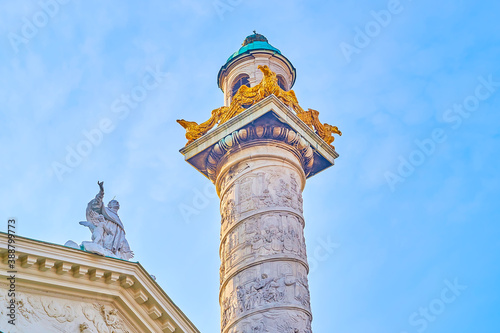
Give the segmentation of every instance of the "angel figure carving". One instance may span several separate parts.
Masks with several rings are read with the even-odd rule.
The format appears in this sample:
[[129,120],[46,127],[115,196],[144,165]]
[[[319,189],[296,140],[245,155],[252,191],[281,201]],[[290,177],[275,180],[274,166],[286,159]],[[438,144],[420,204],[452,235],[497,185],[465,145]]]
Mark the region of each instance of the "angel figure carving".
[[115,257],[127,260],[132,258],[133,254],[125,237],[125,232],[124,227],[118,215],[118,210],[120,207],[119,202],[113,199],[105,206],[103,202],[104,193],[103,182],[98,182],[100,190],[96,197],[88,203],[86,211],[86,217],[87,221],[80,222],[80,224],[89,228],[92,233],[92,242],[83,242],[82,247],[87,251],[103,255]]

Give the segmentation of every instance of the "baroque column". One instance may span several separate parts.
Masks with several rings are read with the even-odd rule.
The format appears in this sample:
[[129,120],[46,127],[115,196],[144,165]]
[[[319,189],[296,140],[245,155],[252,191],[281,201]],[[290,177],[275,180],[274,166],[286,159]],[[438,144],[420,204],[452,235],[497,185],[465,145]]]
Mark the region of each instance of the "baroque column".
[[181,150],[187,161],[213,182],[221,201],[220,285],[221,333],[287,332],[300,333],[311,333],[312,318],[307,275],[309,270],[303,231],[304,225],[302,191],[308,178],[330,166],[339,154],[275,96],[271,95],[257,103],[232,119],[204,135]]
[[305,110],[301,108],[292,89],[297,73],[291,62],[262,35],[255,32],[244,40],[242,47],[229,58],[218,73],[218,85],[223,90],[225,105],[213,110],[209,119],[200,124],[182,119],[177,121],[186,129],[187,145],[180,151],[188,162],[214,183],[221,202],[220,285],[221,333],[311,333],[312,316],[307,274],[309,270],[304,239],[304,225],[302,192],[308,178],[333,165],[338,155],[332,145],[334,134],[342,135],[337,127],[319,121],[319,112],[311,109]]
[[[210,155],[217,163],[216,187],[221,199],[221,243],[220,247],[221,267],[220,271],[221,281],[220,296],[222,332],[311,332],[311,320],[310,301],[307,278],[308,268],[303,230],[304,220],[302,213],[302,193],[306,180],[306,175],[312,164],[313,151],[299,134],[283,125],[264,121],[242,129],[222,139]],[[235,145],[234,149],[227,149]]]

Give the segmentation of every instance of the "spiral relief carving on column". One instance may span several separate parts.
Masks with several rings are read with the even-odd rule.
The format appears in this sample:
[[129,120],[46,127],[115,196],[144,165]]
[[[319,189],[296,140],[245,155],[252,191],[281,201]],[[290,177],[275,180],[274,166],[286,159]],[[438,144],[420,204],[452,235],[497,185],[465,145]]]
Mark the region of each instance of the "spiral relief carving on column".
[[[309,291],[307,278],[308,268],[305,242],[303,233],[304,223],[303,215],[302,185],[305,180],[304,163],[310,161],[302,156],[290,151],[287,143],[280,142],[273,152],[277,158],[271,159],[266,156],[254,156],[251,161],[244,159],[226,169],[217,181],[219,186],[221,198],[221,244],[220,248],[221,264],[221,286],[220,295],[222,332],[285,332],[310,333],[310,324],[311,320]],[[275,131],[276,137],[293,135],[286,127]],[[308,147],[304,146],[301,151],[307,153]],[[253,147],[247,147],[249,157]],[[233,132],[231,141],[235,137]]]
[[200,124],[182,119],[177,121],[186,129],[187,145],[180,151],[188,162],[212,182],[220,199],[221,224],[219,253],[221,261],[219,302],[221,307],[221,333],[311,333],[312,318],[307,275],[309,271],[305,242],[302,192],[308,178],[334,165],[334,160],[339,156],[332,144],[334,140],[333,134],[342,135],[339,129],[319,120],[319,111],[312,109],[304,110],[299,104],[292,89],[297,71],[281,52],[267,43],[267,38],[255,32],[246,38],[242,49],[232,55],[218,73],[218,85],[224,92],[225,106],[213,110],[210,119]]

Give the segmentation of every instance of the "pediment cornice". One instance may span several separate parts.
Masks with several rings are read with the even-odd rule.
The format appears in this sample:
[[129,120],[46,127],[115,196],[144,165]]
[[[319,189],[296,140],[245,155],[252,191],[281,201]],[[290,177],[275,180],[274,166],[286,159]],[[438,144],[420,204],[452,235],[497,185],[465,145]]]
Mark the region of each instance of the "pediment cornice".
[[[134,323],[140,332],[181,332],[192,333],[199,332],[196,328],[148,273],[140,263],[105,257],[64,246],[16,236],[16,282],[18,287],[44,291],[73,298],[78,297],[113,303],[122,310],[128,321]],[[0,256],[2,260],[0,267],[0,276],[7,276],[8,267],[7,234],[0,232]]]

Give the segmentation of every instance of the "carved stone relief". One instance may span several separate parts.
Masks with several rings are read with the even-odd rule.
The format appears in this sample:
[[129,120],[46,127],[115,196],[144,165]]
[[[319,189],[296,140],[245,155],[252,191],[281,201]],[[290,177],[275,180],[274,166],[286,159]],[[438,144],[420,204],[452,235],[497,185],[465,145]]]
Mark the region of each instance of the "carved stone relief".
[[229,228],[233,225],[237,218],[236,213],[237,213],[236,206],[234,186],[231,186],[226,193],[221,202],[221,224],[224,226],[223,229]]
[[[119,314],[117,309],[108,304],[88,303],[26,293],[17,291],[16,293],[17,313],[15,329],[13,332],[59,332],[110,333],[124,333],[135,332],[128,329]],[[6,308],[8,304],[7,293],[7,289],[0,286],[0,327],[6,329],[13,325],[7,324]]]
[[293,172],[284,173],[282,169],[272,168],[268,168],[268,170],[262,171],[255,174],[246,175],[243,179],[239,180],[239,202],[242,206],[242,213],[252,209],[257,209],[271,207],[289,207],[302,212],[302,197],[298,187],[296,177]]
[[265,213],[259,216],[249,218],[240,224],[225,236],[222,241],[221,250],[221,261],[223,264],[221,270],[221,279],[223,279],[225,272],[230,270],[236,265],[249,261],[254,261],[258,259],[281,254],[293,256],[300,258],[305,263],[307,262],[306,253],[306,247],[301,224],[298,217],[289,213]]
[[301,307],[305,311],[310,312],[309,292],[305,270],[295,263],[287,263],[273,262],[261,265],[256,268],[243,271],[234,278],[231,284],[227,286],[222,296],[221,301],[222,328],[238,317],[271,306],[281,307],[282,306],[290,306]]
[[224,193],[221,202],[221,233],[223,234],[227,229],[232,227],[239,217],[254,210],[260,209],[281,207],[295,210],[298,214],[302,214],[303,210],[303,199],[297,179],[297,175],[292,171],[285,172],[281,169],[273,168],[269,167],[268,170],[256,172],[247,173],[230,185]]
[[311,328],[311,321],[310,316],[300,312],[294,313],[292,314],[285,310],[271,310],[262,314],[257,314],[243,320],[233,325],[226,330],[227,333],[312,333]]
[[235,178],[240,174],[246,170],[252,168],[253,164],[249,162],[241,162],[231,167],[227,174],[222,180],[220,187],[223,193],[225,191],[226,187],[227,183],[228,184]]
[[220,276],[221,288],[220,297],[222,333],[254,333],[259,332],[310,333],[310,299],[307,278],[307,263],[306,248],[303,231],[304,221],[302,214],[302,175],[291,164],[283,163],[276,165],[268,160],[252,160],[252,165],[242,162],[228,170],[220,184],[221,202],[221,238],[220,255],[221,259]]

